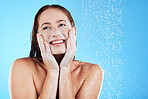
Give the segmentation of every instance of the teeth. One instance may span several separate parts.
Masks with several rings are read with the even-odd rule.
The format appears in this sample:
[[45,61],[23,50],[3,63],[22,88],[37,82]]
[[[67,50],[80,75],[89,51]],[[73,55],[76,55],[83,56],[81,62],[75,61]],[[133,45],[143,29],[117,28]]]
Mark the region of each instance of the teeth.
[[64,41],[62,40],[58,40],[60,41],[56,41],[52,42],[52,44],[61,43]]

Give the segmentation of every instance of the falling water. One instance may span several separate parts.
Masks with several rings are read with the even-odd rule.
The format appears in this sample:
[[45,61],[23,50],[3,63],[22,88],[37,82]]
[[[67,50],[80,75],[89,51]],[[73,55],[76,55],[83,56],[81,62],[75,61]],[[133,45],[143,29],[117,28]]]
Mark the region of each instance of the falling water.
[[122,90],[122,74],[120,70],[120,68],[123,64],[122,57],[121,58],[120,54],[122,51],[122,41],[121,39],[123,35],[123,26],[122,22],[123,18],[122,13],[123,9],[122,4],[122,0],[83,0],[82,3],[82,32],[81,36],[83,40],[88,44],[84,46],[84,53],[85,53],[87,57],[83,58],[89,62],[98,64],[103,68],[104,72],[104,78],[103,85],[100,97],[112,99],[113,98],[121,98],[121,94],[123,93],[119,90]]

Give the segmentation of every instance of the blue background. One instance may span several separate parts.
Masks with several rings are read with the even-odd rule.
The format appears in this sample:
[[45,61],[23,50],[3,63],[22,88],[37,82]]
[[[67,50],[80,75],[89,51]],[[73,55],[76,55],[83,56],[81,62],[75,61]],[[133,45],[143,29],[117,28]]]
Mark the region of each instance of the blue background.
[[148,81],[147,77],[148,73],[148,66],[147,64],[148,58],[146,58],[148,54],[148,46],[147,42],[148,32],[148,0],[139,1],[141,0],[78,0],[46,0],[42,1],[32,0],[24,0],[26,1],[15,0],[11,1],[5,0],[6,1],[1,1],[0,6],[0,50],[1,54],[0,61],[0,99],[9,99],[9,76],[11,65],[13,61],[19,58],[28,57],[29,55],[31,42],[30,40],[30,36],[33,24],[34,17],[40,7],[47,4],[59,4],[67,8],[71,13],[75,21],[77,29],[77,40],[78,44],[77,48],[76,57],[77,60],[86,61],[92,63],[99,64],[103,68],[104,72],[104,79],[100,99],[118,99],[144,99],[148,98]]

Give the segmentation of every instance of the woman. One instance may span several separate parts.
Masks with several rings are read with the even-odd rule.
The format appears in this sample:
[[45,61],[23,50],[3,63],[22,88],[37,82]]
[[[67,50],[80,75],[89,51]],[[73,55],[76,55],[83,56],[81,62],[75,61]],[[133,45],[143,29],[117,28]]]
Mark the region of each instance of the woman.
[[35,98],[42,99],[76,99],[96,99],[99,95],[101,89],[103,78],[103,72],[99,65],[74,60],[74,56],[76,51],[76,27],[72,17],[68,10],[61,6],[57,5],[46,5],[41,8],[37,13],[35,17],[34,22],[32,33],[32,42],[31,46],[30,57],[23,58],[15,60],[12,66],[10,78],[10,95],[12,99],[37,99]]

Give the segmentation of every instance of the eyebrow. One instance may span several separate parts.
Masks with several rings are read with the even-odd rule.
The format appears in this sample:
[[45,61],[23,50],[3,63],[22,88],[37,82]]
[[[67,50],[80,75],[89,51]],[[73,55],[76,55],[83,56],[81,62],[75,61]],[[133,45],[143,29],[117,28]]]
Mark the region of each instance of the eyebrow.
[[[41,27],[46,24],[51,25],[51,23],[50,22],[46,22],[42,24]],[[58,20],[57,23],[58,23],[62,21],[66,22],[67,23],[65,20]]]
[[46,24],[52,25],[51,24],[50,22],[46,22],[42,24],[41,27]]
[[62,21],[66,22],[67,23],[65,20],[58,20],[57,23],[61,22]]

